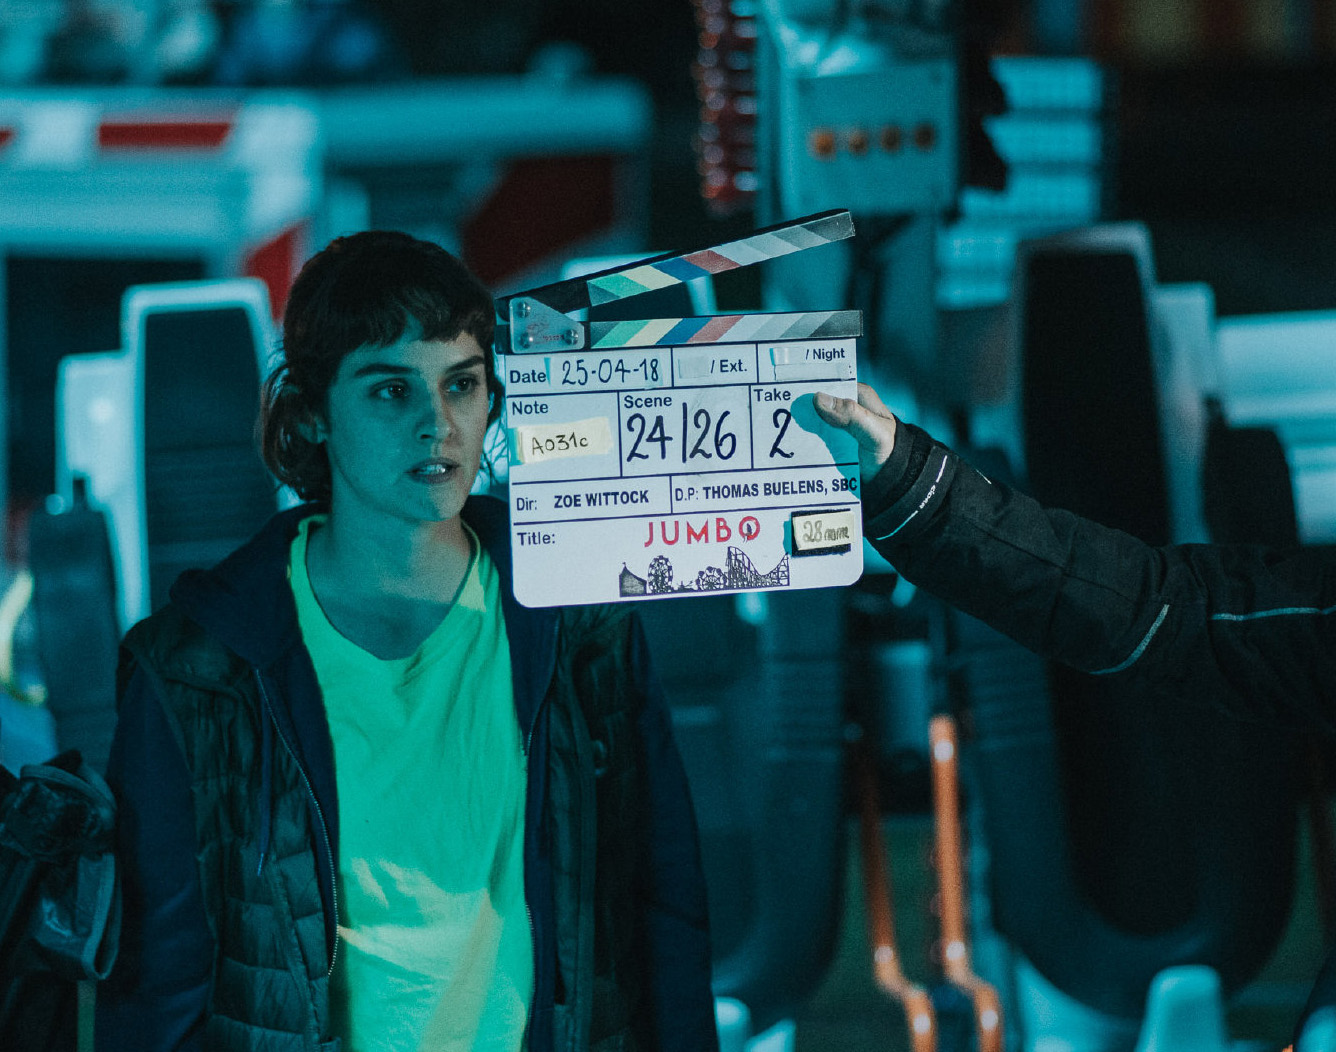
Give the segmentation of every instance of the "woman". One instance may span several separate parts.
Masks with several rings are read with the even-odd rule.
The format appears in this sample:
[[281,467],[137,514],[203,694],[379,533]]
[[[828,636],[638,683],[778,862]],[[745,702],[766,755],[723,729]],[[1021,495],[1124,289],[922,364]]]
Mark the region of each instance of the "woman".
[[283,362],[265,383],[260,435],[268,467],[309,503],[277,515],[257,536],[212,570],[182,575],[167,606],[131,630],[123,645],[120,715],[107,777],[119,795],[126,920],[121,961],[98,995],[98,1052],[198,1049],[330,1050],[707,1049],[715,1047],[704,890],[691,803],[639,622],[626,608],[525,609],[513,600],[504,505],[470,493],[502,394],[492,355],[493,315],[489,293],[445,250],[399,233],[368,232],[337,240],[307,263],[291,290],[283,325]]

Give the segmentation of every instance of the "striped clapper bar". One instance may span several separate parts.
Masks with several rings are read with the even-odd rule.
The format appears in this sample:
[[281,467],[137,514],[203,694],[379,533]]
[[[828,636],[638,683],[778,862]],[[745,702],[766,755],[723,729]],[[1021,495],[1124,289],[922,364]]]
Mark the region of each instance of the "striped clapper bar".
[[577,316],[593,307],[849,238],[855,233],[850,212],[837,209],[765,228],[739,240],[686,253],[670,253],[498,298],[497,352],[518,354],[591,349],[855,337],[861,334],[861,314],[854,310],[764,313],[606,322],[584,320]]

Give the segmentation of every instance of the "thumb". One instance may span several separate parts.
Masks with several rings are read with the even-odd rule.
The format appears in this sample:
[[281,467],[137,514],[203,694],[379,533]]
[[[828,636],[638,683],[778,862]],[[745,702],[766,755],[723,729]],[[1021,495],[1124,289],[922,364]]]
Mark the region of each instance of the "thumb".
[[859,382],[857,400],[833,396],[825,392],[815,394],[814,404],[818,414],[826,423],[849,433],[858,444],[864,469],[879,467],[890,455],[895,443],[896,419],[872,387]]

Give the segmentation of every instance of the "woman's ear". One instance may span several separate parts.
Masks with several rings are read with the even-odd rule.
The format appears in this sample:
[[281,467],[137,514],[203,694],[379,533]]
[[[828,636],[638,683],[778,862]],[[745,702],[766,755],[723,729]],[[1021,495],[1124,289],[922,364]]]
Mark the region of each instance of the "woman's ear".
[[323,419],[318,414],[310,413],[303,415],[297,423],[296,428],[299,435],[307,442],[317,445],[325,441],[328,436],[328,429]]

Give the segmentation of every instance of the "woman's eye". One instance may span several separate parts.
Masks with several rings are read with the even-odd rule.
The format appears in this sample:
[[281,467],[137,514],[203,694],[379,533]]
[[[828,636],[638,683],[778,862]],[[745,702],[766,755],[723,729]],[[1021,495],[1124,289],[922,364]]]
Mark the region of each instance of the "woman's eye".
[[450,386],[452,390],[462,393],[467,393],[473,391],[478,387],[480,382],[476,377],[468,376],[464,376],[455,379]]
[[399,399],[405,396],[407,392],[407,386],[398,381],[394,382],[383,384],[373,389],[372,393],[375,398],[383,400]]

